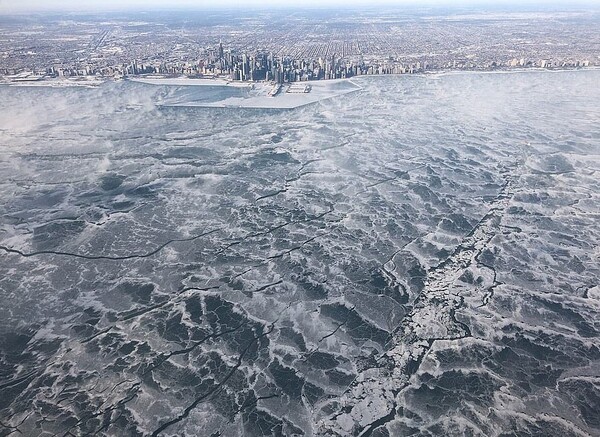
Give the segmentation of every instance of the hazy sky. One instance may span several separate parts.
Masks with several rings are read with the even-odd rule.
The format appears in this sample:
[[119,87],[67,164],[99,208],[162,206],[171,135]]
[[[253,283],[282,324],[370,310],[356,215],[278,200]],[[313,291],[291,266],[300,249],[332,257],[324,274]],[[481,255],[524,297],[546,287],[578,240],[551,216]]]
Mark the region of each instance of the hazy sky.
[[72,10],[76,11],[87,10],[128,9],[185,8],[191,7],[198,9],[204,8],[227,7],[240,8],[252,6],[279,7],[313,7],[375,5],[404,5],[408,4],[419,5],[455,5],[459,4],[478,5],[498,5],[510,3],[523,5],[524,4],[562,4],[566,6],[574,4],[600,4],[600,0],[556,0],[552,1],[536,0],[404,0],[296,0],[163,0],[0,0],[0,13],[14,11]]

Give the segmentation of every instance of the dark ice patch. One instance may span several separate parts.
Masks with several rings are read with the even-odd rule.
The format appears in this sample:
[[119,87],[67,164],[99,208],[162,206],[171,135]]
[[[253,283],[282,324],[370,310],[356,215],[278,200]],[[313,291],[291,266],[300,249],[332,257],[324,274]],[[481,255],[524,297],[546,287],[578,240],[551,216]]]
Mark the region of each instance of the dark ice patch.
[[279,331],[280,333],[280,340],[286,343],[290,342],[297,347],[300,351],[304,352],[307,350],[305,341],[303,336],[301,333],[290,327],[281,327]]
[[302,393],[302,389],[304,385],[304,379],[300,377],[296,371],[292,368],[281,365],[279,361],[276,359],[269,365],[268,369],[272,376],[274,381],[281,390],[291,398],[298,400],[301,398]]
[[151,283],[131,282],[127,281],[120,284],[117,290],[131,297],[133,301],[139,303],[146,304],[150,302],[152,298],[152,294],[155,288],[155,285]]
[[33,233],[33,244],[40,250],[47,250],[56,249],[61,245],[78,236],[86,228],[86,222],[79,220],[71,220],[67,221],[59,221],[46,224],[34,228]]
[[575,169],[566,157],[560,154],[555,154],[553,155],[548,155],[539,157],[532,165],[533,169],[541,173],[555,174],[559,174],[564,173],[571,172]]
[[266,168],[274,165],[283,164],[299,164],[299,161],[293,158],[289,152],[275,151],[267,151],[258,153],[251,158],[250,164],[251,168]]
[[435,417],[440,417],[459,408],[467,402],[486,407],[494,405],[494,394],[500,387],[496,379],[486,373],[464,372],[451,370],[436,376],[425,374],[421,375],[421,385],[410,390],[408,397],[411,401],[411,405],[418,406],[417,411],[425,411]]
[[115,189],[121,186],[125,178],[125,176],[120,175],[112,173],[103,175],[100,179],[100,188],[105,191],[110,191]]
[[325,374],[329,377],[329,381],[334,384],[345,387],[349,386],[355,378],[354,374],[347,373],[336,369],[332,369],[325,372]]
[[568,394],[573,404],[578,408],[585,423],[592,428],[600,430],[600,400],[600,385],[586,378],[575,378],[577,377],[558,382],[558,387],[561,392]]
[[387,332],[375,326],[370,322],[360,316],[356,310],[337,303],[325,304],[320,307],[320,313],[324,316],[345,324],[344,328],[347,333],[357,341],[371,340],[384,346],[390,336]]
[[335,368],[339,363],[333,355],[323,352],[317,351],[310,354],[307,360],[309,364],[311,364],[314,368],[326,370]]
[[166,157],[171,158],[196,159],[195,160],[201,159],[205,159],[210,158],[215,156],[215,151],[211,149],[205,147],[197,146],[178,146],[169,149],[166,154]]
[[463,215],[458,213],[454,213],[448,215],[441,220],[439,227],[443,230],[452,233],[459,234],[463,235],[469,233],[473,228],[473,224]]

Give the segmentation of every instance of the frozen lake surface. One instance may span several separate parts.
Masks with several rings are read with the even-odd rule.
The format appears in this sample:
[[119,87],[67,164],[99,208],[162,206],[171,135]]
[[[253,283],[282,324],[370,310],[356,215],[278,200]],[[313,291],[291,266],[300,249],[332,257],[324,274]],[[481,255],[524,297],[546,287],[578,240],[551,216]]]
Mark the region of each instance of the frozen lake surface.
[[314,100],[268,107],[276,98],[250,94],[243,88],[143,84],[127,81],[106,83],[95,88],[0,87],[0,431],[0,435],[153,435],[242,436],[292,435],[433,436],[575,436],[600,435],[600,71],[571,72],[377,77],[313,85]]

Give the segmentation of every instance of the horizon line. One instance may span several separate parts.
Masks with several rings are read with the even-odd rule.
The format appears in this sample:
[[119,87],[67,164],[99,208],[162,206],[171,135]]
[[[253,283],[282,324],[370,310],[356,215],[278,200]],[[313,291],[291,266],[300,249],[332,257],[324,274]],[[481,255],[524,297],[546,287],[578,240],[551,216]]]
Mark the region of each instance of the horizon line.
[[46,13],[92,13],[135,12],[142,13],[168,11],[223,11],[232,12],[277,10],[278,11],[287,10],[296,11],[339,10],[343,11],[362,10],[371,10],[380,8],[395,9],[408,8],[413,9],[434,9],[457,10],[468,8],[475,8],[481,10],[494,10],[512,8],[521,12],[547,11],[557,8],[564,11],[573,11],[591,7],[600,9],[600,0],[577,0],[573,1],[555,0],[551,1],[537,0],[503,0],[491,2],[487,0],[461,0],[454,2],[447,0],[405,0],[399,1],[381,0],[374,2],[370,2],[362,0],[349,0],[341,4],[340,0],[312,2],[301,5],[295,5],[276,3],[252,2],[243,5],[226,1],[222,5],[208,4],[192,4],[187,0],[180,2],[164,3],[160,1],[153,3],[145,2],[141,4],[137,1],[131,3],[115,1],[105,1],[94,6],[88,2],[81,4],[68,2],[61,5],[50,5],[46,2],[36,5],[32,5],[26,1],[8,6],[5,1],[0,0],[0,16]]

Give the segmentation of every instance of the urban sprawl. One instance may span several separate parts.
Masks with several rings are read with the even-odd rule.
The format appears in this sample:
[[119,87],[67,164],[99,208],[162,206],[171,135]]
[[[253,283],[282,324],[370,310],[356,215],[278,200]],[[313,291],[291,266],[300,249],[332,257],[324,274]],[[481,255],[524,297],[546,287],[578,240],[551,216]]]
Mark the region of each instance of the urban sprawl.
[[429,15],[408,16],[387,12],[376,17],[326,15],[317,17],[290,15],[267,15],[250,18],[242,16],[211,22],[178,16],[148,17],[143,21],[120,17],[80,17],[36,19],[19,17],[4,17],[0,32],[0,74],[8,81],[34,81],[53,78],[76,78],[80,77],[117,78],[143,76],[206,78],[218,77],[233,81],[269,81],[280,83],[347,78],[365,75],[400,74],[444,70],[487,70],[517,68],[575,68],[599,65],[600,42],[595,38],[599,14],[482,14],[460,15],[451,20]]

